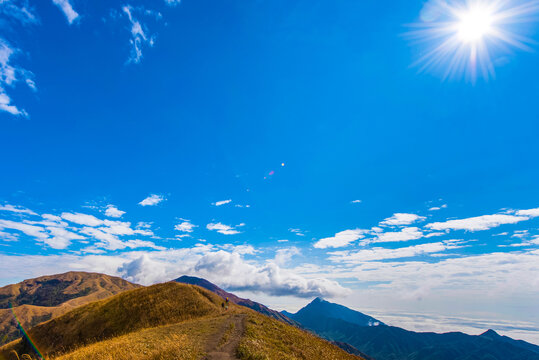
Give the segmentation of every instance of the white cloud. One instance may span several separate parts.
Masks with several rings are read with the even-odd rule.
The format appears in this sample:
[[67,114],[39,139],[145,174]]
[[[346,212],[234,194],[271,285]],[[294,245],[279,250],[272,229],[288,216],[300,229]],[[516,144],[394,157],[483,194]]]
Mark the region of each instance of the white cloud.
[[391,217],[386,219],[380,222],[380,225],[386,225],[395,226],[408,225],[418,221],[421,221],[427,218],[420,216],[419,216],[415,214],[405,213],[396,213]]
[[23,80],[28,85],[27,79],[28,81],[34,75],[30,72],[17,66],[13,66],[11,63],[11,59],[14,54],[18,52],[18,50],[10,46],[4,39],[0,38],[0,111],[5,111],[15,116],[28,117],[28,115],[26,111],[17,107],[18,106],[12,104],[10,96],[6,93],[5,87],[13,87],[19,80]]
[[[152,47],[154,43],[154,37],[148,37],[144,29],[144,25],[138,20],[134,17],[133,13],[136,9],[128,5],[123,7],[122,6],[122,10],[127,16],[131,26],[130,28],[131,36],[130,42],[131,44],[131,53],[127,63],[134,63],[136,64],[141,62],[143,56],[142,52],[142,48],[144,45]],[[151,14],[152,12],[148,13],[144,12],[146,14]]]
[[230,199],[226,200],[219,201],[212,203],[212,205],[216,206],[220,206],[231,203],[233,201]]
[[79,17],[79,15],[73,8],[69,0],[52,0],[54,4],[60,8],[66,17],[70,25],[71,24]]
[[7,211],[11,212],[18,213],[33,215],[37,215],[38,214],[29,209],[25,208],[21,206],[15,206],[8,204],[4,205],[0,205],[0,211]]
[[447,206],[448,205],[444,204],[440,206],[435,206],[428,209],[430,211],[437,211],[442,209],[443,208],[447,208]]
[[446,233],[442,232],[434,232],[426,234],[423,236],[426,238],[428,238],[442,236],[446,235]]
[[336,233],[333,237],[323,238],[316,242],[313,246],[320,249],[330,248],[344,247],[357,240],[365,237],[364,233],[368,233],[368,230],[356,229],[354,230],[347,230]]
[[336,282],[322,278],[314,279],[307,279],[280,268],[276,263],[269,263],[263,266],[253,265],[243,260],[239,254],[222,251],[207,253],[195,265],[195,271],[204,277],[218,279],[217,283],[227,289],[258,292],[277,296],[290,295],[298,297],[312,297],[316,296],[329,297],[348,295],[350,290],[344,288]]
[[496,214],[494,215],[485,215],[481,216],[455,220],[450,220],[443,222],[436,222],[425,225],[426,228],[437,230],[458,230],[477,231],[486,230],[497,227],[504,224],[513,224],[530,219],[527,217],[502,214]]
[[115,206],[111,204],[110,204],[106,206],[105,214],[106,216],[111,217],[118,218],[122,217],[125,213],[125,211],[122,211],[120,210]]
[[305,236],[304,232],[301,229],[291,228],[290,227],[289,231],[297,235],[298,236]]
[[172,280],[185,274],[203,277],[230,291],[245,290],[272,295],[288,295],[296,297],[309,298],[317,296],[330,297],[349,295],[350,291],[336,282],[320,276],[308,278],[281,268],[273,262],[260,264],[254,261],[246,261],[240,253],[247,249],[230,252],[216,249],[213,245],[199,245],[191,248],[156,251],[135,251],[112,255],[93,255],[77,256],[68,254],[44,256],[36,255],[18,256],[0,255],[0,284],[12,283],[15,278],[21,279],[74,270],[98,272],[122,277],[130,281],[145,285]]
[[133,249],[138,248],[151,248],[157,250],[166,250],[166,248],[161,246],[157,246],[154,242],[135,239],[137,240],[129,240],[124,242],[125,246]]
[[29,6],[28,1],[24,0],[16,3],[13,1],[5,0],[0,2],[1,5],[0,10],[0,15],[3,15],[7,18],[18,21],[21,25],[31,25],[39,23],[38,19],[33,13],[33,9]]
[[537,217],[539,217],[539,208],[533,208],[535,209],[521,210],[516,211],[516,214],[520,216],[527,216],[532,218]]
[[181,0],[165,0],[165,3],[170,6],[175,6],[180,4]]
[[152,194],[140,202],[139,201],[139,205],[144,206],[154,206],[165,200],[166,200],[162,195]]
[[183,220],[183,221],[175,226],[175,230],[183,232],[189,233],[193,232],[195,227],[197,227],[198,226],[193,224],[188,220],[184,219],[180,219]]
[[[211,223],[207,224],[206,228],[209,230],[217,231],[218,232],[225,235],[233,235],[238,234],[241,232],[237,230],[236,231],[235,227],[223,224],[219,222],[217,223]],[[241,224],[237,226],[242,226],[242,224]]]
[[61,214],[62,218],[71,222],[81,225],[89,226],[93,227],[103,225],[104,221],[99,219],[92,215],[85,214],[79,213],[69,213],[65,212]]
[[148,254],[144,254],[132,261],[124,263],[123,265],[119,267],[117,271],[126,279],[133,282],[147,285],[162,281],[166,278],[166,270],[157,262],[151,259]]
[[301,250],[296,247],[292,247],[288,248],[278,249],[275,256],[274,261],[277,265],[282,266],[286,265],[294,256],[299,255],[301,254]]
[[0,231],[0,240],[2,241],[11,242],[15,242],[19,240],[19,238],[17,234],[14,234],[6,232]]
[[461,248],[461,241],[443,241],[445,242],[430,243],[394,249],[390,249],[377,247],[375,248],[356,251],[341,251],[328,253],[330,254],[329,260],[338,263],[346,263],[355,264],[370,261],[413,257],[425,254],[437,253],[451,249]]
[[354,200],[352,201],[351,202],[351,203],[356,204],[363,202],[360,200]]
[[42,227],[13,221],[7,220],[0,220],[0,229],[11,229],[20,231],[27,235],[38,239],[42,241],[48,238],[48,235]]
[[103,248],[114,251],[115,250],[125,249],[126,245],[120,240],[118,236],[93,227],[84,227],[80,232],[93,238],[102,241],[93,245],[98,248]]
[[416,227],[408,227],[396,232],[392,232],[378,233],[376,238],[371,241],[377,243],[382,242],[396,242],[414,240],[419,239],[423,237],[423,233]]
[[60,227],[49,226],[45,229],[47,229],[52,236],[53,237],[44,239],[44,242],[52,248],[57,249],[65,249],[71,244],[72,240],[81,240],[86,238],[65,229],[66,228]]

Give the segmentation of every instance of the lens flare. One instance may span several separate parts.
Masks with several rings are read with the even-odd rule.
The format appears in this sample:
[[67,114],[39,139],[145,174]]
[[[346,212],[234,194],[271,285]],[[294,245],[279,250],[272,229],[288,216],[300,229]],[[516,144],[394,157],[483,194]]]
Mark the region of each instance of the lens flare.
[[30,337],[29,335],[22,326],[21,323],[18,318],[11,303],[9,303],[9,307],[14,318],[17,324],[17,326],[21,332],[35,352],[38,357],[43,360],[45,359],[44,357]]
[[533,42],[521,34],[523,30],[523,24],[537,21],[533,16],[539,15],[539,0],[527,1],[505,0],[431,0],[425,4],[421,14],[421,22],[412,25],[414,29],[407,34],[411,39],[427,45],[423,55],[413,64],[419,67],[421,71],[432,70],[441,71],[444,79],[452,77],[465,77],[473,82],[479,77],[487,79],[495,76],[493,59],[500,57],[514,48],[525,50],[530,50],[529,44]]

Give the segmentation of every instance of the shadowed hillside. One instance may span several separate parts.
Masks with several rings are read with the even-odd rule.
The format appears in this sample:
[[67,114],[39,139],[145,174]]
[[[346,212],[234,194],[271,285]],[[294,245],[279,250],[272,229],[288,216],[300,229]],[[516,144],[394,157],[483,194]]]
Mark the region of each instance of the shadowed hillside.
[[[228,359],[361,359],[345,352],[328,342],[301,330],[243,307],[232,304],[225,308],[221,297],[201,287],[171,282],[128,291],[110,298],[85,305],[30,330],[29,335],[42,353],[49,357],[66,360],[102,359]],[[9,360],[13,349],[20,354],[33,352],[28,340],[18,340],[0,348],[0,355]]]
[[16,325],[15,319],[9,307],[11,303],[14,312],[24,328],[28,329],[40,323],[62,315],[78,306],[109,297],[124,291],[140,287],[118,277],[114,277],[102,274],[81,272],[69,272],[64,274],[52,275],[26,280],[20,283],[7,286],[0,288],[0,345],[22,336]]

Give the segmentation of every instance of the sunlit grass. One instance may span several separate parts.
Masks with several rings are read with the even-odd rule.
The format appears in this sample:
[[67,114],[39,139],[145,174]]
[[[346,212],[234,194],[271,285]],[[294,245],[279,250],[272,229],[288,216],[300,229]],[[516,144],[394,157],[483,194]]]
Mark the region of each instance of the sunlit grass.
[[262,315],[255,313],[250,313],[246,321],[246,331],[239,345],[237,353],[241,360],[274,360],[319,359],[358,359],[358,357],[349,354],[328,342],[316,336],[294,327]]

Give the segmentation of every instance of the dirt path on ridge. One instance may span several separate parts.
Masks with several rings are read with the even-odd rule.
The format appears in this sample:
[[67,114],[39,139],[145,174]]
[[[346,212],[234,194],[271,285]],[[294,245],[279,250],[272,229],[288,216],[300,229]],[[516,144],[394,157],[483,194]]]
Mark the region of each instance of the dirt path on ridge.
[[206,354],[205,360],[237,360],[236,350],[243,335],[245,330],[245,322],[246,314],[237,314],[233,315],[230,315],[223,323],[219,330],[208,339],[206,346]]

